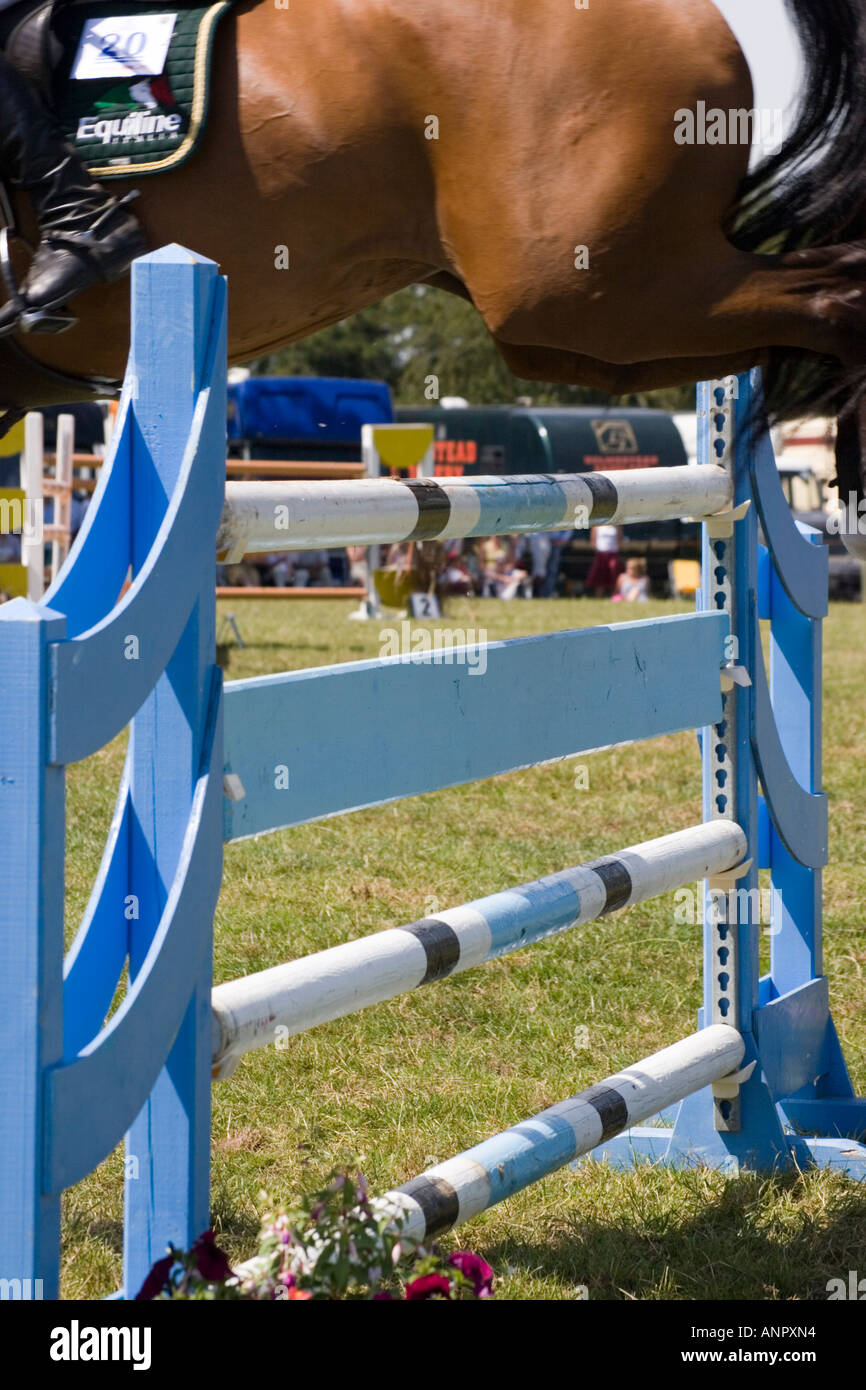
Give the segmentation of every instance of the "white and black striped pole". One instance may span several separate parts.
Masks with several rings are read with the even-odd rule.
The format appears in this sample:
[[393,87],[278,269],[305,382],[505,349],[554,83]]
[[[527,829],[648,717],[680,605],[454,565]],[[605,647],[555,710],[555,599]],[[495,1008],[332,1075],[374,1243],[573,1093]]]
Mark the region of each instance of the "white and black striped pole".
[[739,826],[725,820],[673,833],[574,868],[441,912],[435,917],[391,929],[217,986],[212,993],[214,1029],[214,1076],[229,1076],[241,1054],[296,1034],[539,941],[557,933],[711,875],[726,873],[743,861],[747,839]]
[[577,475],[541,475],[464,478],[400,478],[306,482],[228,482],[217,542],[218,557],[227,564],[246,553],[343,547],[354,544],[373,546],[416,540],[451,539],[553,531],[578,525],[582,530],[605,522],[616,524],[687,517],[704,518],[726,511],[731,507],[732,481],[726,470],[708,465]]
[[745,1043],[736,1029],[716,1023],[445,1162],[433,1166],[418,1177],[376,1200],[378,1210],[401,1218],[400,1232],[412,1242],[421,1242],[466,1221],[563,1166],[607,1140],[707,1086],[737,1072],[745,1053]]

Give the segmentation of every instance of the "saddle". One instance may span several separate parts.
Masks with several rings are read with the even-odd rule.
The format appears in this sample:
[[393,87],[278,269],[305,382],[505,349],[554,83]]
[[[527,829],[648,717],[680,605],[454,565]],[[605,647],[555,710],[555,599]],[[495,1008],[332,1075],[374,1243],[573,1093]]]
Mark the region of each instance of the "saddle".
[[[47,107],[54,112],[68,141],[91,174],[102,182],[162,173],[179,166],[195,152],[205,129],[208,111],[212,49],[218,22],[235,0],[66,0],[22,0],[0,12],[0,50],[14,67],[37,87]],[[4,383],[0,408],[8,408],[0,423],[0,437],[10,425],[15,397],[63,402],[116,392],[116,383],[70,376],[43,368],[12,338],[0,343],[0,366]],[[15,232],[14,206],[8,190],[0,181],[0,216],[3,224],[1,256],[6,284],[15,286],[5,238]],[[63,331],[73,320],[61,312],[40,331]]]
[[52,104],[54,76],[62,61],[63,47],[53,28],[52,23],[56,10],[67,0],[20,0],[17,4],[0,13],[0,46],[8,61],[35,84],[48,104]]

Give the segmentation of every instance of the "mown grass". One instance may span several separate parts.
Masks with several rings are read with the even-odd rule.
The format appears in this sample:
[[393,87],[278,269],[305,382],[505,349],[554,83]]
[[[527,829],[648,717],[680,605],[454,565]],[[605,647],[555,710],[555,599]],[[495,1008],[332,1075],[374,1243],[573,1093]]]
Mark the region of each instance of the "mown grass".
[[[674,923],[672,895],[299,1037],[286,1050],[255,1053],[213,1091],[213,1219],[221,1241],[234,1258],[252,1250],[263,1191],[287,1203],[336,1167],[359,1163],[376,1191],[385,1189],[692,1031],[700,998],[700,927]],[[695,735],[681,735],[584,758],[590,788],[576,791],[573,762],[532,770],[228,847],[216,929],[215,980],[224,980],[432,912],[701,820],[700,769]],[[709,1171],[618,1173],[592,1163],[553,1176],[458,1231],[453,1240],[482,1252],[499,1275],[500,1298],[572,1300],[586,1284],[592,1299],[824,1298],[827,1280],[863,1266],[866,1214],[862,1186],[823,1173],[731,1179]],[[855,1084],[866,1092],[866,926],[866,798],[864,792],[866,658],[861,607],[839,605],[826,623],[825,779],[831,802],[831,864],[825,875],[826,957],[834,1012]],[[380,625],[348,623],[344,602],[235,605],[246,649],[232,652],[230,678],[376,656]],[[64,1297],[100,1297],[120,1281],[121,1150],[64,1201]],[[67,928],[73,931],[97,868],[121,768],[123,739],[70,772]],[[611,621],[611,605],[589,601],[510,603],[453,601],[447,623],[485,628],[491,639]],[[683,606],[654,603],[640,618],[688,610]]]

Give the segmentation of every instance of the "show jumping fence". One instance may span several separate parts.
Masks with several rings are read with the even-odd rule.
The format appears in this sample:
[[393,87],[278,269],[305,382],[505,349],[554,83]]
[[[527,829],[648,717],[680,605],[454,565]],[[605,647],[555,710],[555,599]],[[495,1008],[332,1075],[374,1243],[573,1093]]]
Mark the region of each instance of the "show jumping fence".
[[[866,1101],[855,1098],[835,1032],[821,963],[821,868],[827,858],[827,802],[821,791],[821,620],[827,610],[827,556],[816,535],[796,526],[783,500],[769,442],[751,444],[746,429],[757,378],[700,387],[701,465],[647,475],[451,480],[224,483],[226,286],[213,264],[172,246],[135,263],[131,357],[110,459],[69,561],[41,605],[20,598],[0,609],[0,828],[9,887],[0,897],[0,1040],[0,1276],[42,1279],[46,1297],[58,1291],[60,1193],[93,1169],[128,1133],[123,1293],[132,1297],[168,1242],[185,1247],[209,1224],[210,1085],[248,1049],[461,970],[705,875],[704,996],[696,1034],[385,1194],[385,1209],[406,1217],[410,1236],[444,1231],[589,1150],[619,1166],[649,1160],[770,1171],[820,1164],[866,1179]],[[212,932],[225,842],[627,741],[701,729],[705,823],[503,893],[212,990]],[[215,660],[215,545],[234,551],[502,533],[685,514],[705,520],[703,597],[697,613],[488,644],[483,679],[454,679],[458,653],[422,653],[223,684]],[[102,747],[132,720],[134,734],[104,860],[77,938],[63,961],[64,768]],[[772,870],[771,969],[759,975],[758,868]],[[759,637],[759,616],[772,622],[769,685]],[[126,962],[130,983],[121,1006],[105,1021]],[[640,1125],[675,1104],[673,1125]],[[131,563],[134,581],[117,601]],[[757,546],[758,514],[768,549]]]

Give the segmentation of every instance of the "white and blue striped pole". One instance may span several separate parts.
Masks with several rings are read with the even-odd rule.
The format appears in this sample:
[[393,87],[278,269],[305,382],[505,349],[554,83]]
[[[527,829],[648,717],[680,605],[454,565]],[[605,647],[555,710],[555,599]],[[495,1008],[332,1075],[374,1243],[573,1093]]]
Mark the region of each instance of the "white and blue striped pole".
[[215,1077],[229,1076],[241,1054],[348,1014],[542,940],[557,933],[673,889],[736,868],[746,853],[746,837],[733,822],[720,821],[673,833],[574,868],[441,912],[435,917],[380,932],[216,987],[212,993]]
[[715,515],[731,508],[732,482],[727,470],[708,465],[575,475],[384,479],[369,478],[357,481],[228,482],[217,542],[218,556],[228,564],[248,553],[330,548],[361,544],[371,546],[403,542],[553,531],[576,526],[581,530],[606,522],[617,524]]
[[427,1169],[423,1174],[377,1200],[378,1211],[401,1217],[401,1233],[412,1242],[421,1242],[466,1221],[558,1169],[617,1134],[738,1070],[746,1048],[740,1033],[727,1025],[712,1025],[449,1160]]

